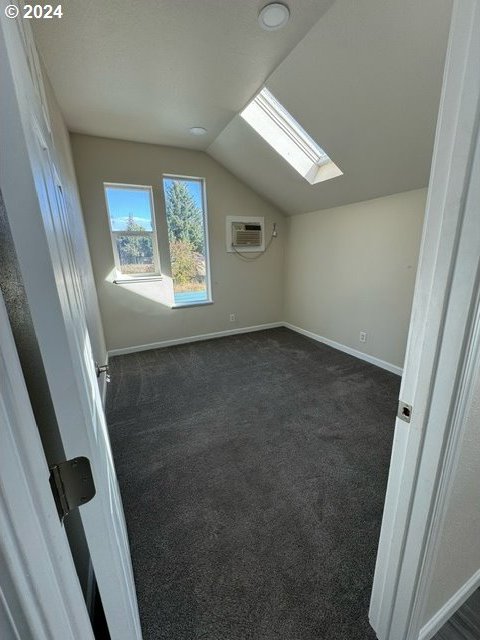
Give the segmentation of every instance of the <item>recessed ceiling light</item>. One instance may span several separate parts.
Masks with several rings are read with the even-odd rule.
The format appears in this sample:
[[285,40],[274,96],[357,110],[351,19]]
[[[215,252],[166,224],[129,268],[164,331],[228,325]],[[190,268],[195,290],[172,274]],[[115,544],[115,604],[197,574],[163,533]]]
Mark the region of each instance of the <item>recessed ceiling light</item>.
[[279,29],[286,25],[290,16],[290,9],[285,5],[277,2],[266,5],[260,12],[258,18],[259,23],[262,29],[269,31]]
[[208,132],[207,131],[204,127],[200,127],[196,126],[197,127],[191,127],[189,130],[189,132],[193,135],[198,136],[202,136],[206,134]]

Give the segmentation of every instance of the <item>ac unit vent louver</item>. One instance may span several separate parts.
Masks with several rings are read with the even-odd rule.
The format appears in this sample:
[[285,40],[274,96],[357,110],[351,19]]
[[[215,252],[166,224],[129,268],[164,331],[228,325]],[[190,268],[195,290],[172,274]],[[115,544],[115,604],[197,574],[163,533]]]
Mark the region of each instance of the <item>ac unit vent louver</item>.
[[238,223],[234,222],[232,225],[232,244],[235,246],[242,247],[262,246],[262,226],[259,224],[252,224]]

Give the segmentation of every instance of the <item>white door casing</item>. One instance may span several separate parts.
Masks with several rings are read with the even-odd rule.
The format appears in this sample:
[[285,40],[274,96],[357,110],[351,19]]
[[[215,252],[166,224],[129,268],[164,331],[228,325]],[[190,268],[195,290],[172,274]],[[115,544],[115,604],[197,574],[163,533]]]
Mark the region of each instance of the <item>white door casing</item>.
[[110,633],[113,640],[141,640],[141,634],[133,575],[123,510],[113,462],[102,403],[99,392],[85,316],[83,294],[75,263],[75,251],[69,231],[68,212],[57,169],[52,161],[55,156],[48,118],[47,105],[43,103],[42,79],[39,65],[32,60],[36,55],[29,27],[3,18],[6,2],[2,2],[2,36],[0,55],[2,67],[1,109],[3,121],[9,124],[0,131],[2,148],[0,181],[13,238],[62,440],[67,458],[86,456],[90,460],[96,488],[96,498],[79,509]]
[[[480,241],[479,146],[480,78],[478,63],[480,59],[480,0],[463,0],[454,4],[452,22],[438,122],[422,243],[400,399],[414,406],[410,425],[397,419],[389,478],[370,611],[370,622],[381,640],[428,640],[446,620],[438,615],[435,623],[423,620],[438,540],[446,510],[465,422],[462,418],[469,403],[474,380],[472,372],[479,365],[479,273]],[[458,607],[466,593],[460,589],[456,602]]]
[[93,633],[65,532],[60,522],[49,484],[49,472],[26,388],[3,299],[0,292],[0,529],[2,533],[0,537],[0,611],[2,638],[11,640],[93,640]]

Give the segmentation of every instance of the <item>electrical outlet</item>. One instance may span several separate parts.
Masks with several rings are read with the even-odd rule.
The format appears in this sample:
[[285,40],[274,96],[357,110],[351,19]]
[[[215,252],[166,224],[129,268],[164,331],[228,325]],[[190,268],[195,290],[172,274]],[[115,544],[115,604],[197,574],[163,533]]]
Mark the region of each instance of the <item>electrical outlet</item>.
[[230,321],[231,322],[235,322],[236,320],[236,314],[232,313],[231,313],[229,317]]
[[367,340],[367,333],[365,331],[361,331],[360,334],[360,342],[365,343]]

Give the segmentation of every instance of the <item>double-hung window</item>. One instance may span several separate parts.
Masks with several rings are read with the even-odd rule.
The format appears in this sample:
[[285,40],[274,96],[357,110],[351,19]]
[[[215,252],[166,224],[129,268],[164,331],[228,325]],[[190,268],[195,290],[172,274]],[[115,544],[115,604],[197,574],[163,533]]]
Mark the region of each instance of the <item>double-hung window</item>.
[[152,190],[151,186],[144,186],[113,184],[106,183],[104,187],[116,269],[118,279],[144,279],[161,275],[156,232]]

